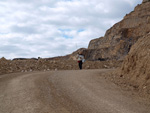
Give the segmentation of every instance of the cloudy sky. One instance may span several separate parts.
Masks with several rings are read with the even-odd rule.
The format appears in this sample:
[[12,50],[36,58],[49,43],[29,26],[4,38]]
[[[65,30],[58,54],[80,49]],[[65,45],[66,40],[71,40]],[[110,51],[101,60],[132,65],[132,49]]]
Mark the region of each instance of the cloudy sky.
[[117,22],[123,19],[125,15],[132,11],[137,4],[141,4],[142,0],[0,0],[0,57],[4,57],[10,59],[18,57],[28,58],[33,57],[43,57],[41,58],[49,57],[60,56],[68,54],[82,47],[87,48],[90,40],[96,38],[100,37],[104,35],[107,29],[108,29]]

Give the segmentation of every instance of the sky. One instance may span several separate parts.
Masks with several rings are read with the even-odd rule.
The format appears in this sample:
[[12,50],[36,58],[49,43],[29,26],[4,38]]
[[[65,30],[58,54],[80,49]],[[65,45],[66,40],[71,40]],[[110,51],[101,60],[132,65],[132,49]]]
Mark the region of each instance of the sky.
[[134,7],[142,3],[142,0],[0,0],[0,58],[4,57],[8,59],[19,58],[38,58],[36,57],[47,58],[57,56],[62,56],[73,52],[80,48],[87,48],[90,41],[91,40],[105,35],[106,30],[113,26],[116,23],[122,20],[124,16],[134,10]]

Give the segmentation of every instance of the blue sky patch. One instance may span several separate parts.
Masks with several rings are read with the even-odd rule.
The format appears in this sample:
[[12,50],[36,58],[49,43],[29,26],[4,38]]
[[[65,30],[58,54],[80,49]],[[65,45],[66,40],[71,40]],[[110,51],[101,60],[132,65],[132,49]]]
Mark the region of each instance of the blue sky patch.
[[70,35],[63,34],[62,36],[65,38],[69,39],[70,37],[70,39],[74,37],[72,36],[68,36]]
[[78,32],[82,32],[86,30],[84,29],[79,29]]

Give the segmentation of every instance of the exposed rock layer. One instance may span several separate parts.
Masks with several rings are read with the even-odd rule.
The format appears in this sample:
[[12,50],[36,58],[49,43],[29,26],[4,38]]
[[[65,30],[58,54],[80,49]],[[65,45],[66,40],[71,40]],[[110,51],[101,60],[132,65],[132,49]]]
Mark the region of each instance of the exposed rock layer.
[[145,90],[146,92],[150,94],[150,32],[149,34],[145,36],[138,40],[136,44],[134,44],[130,51],[128,56],[125,59],[121,68],[121,75],[128,79],[132,84],[136,84],[139,89],[141,90]]
[[116,60],[123,59],[127,55],[130,50],[131,46],[140,38],[147,34],[149,31],[150,33],[150,2],[144,1],[143,1],[144,3],[135,7],[134,11],[126,15],[123,20],[116,24],[108,30],[107,31],[104,37],[101,37],[97,39],[91,40],[91,43],[90,41],[89,46],[85,53],[86,58],[90,60],[105,59],[118,59]]
[[150,0],[143,0],[143,3],[148,2],[150,1]]

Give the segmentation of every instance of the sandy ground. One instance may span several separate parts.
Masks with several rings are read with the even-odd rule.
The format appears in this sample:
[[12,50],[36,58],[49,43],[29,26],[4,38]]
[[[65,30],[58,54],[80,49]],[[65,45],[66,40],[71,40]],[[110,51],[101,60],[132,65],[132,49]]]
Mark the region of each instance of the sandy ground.
[[143,98],[137,97],[130,92],[122,90],[122,89],[113,83],[103,77],[102,73],[107,71],[113,71],[111,70],[72,70],[68,71],[57,71],[37,72],[10,74],[0,76],[0,113],[150,113],[149,103],[145,100]]

